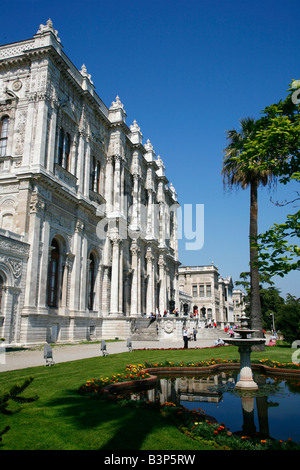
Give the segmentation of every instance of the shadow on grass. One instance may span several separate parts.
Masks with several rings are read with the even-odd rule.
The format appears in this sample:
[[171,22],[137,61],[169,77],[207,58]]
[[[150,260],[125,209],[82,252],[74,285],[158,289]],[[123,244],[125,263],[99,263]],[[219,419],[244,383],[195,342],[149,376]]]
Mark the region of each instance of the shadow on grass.
[[59,413],[61,418],[71,420],[73,425],[78,431],[78,436],[82,435],[82,440],[91,441],[91,432],[96,431],[92,440],[95,446],[99,450],[138,450],[142,448],[143,443],[149,434],[158,435],[163,427],[175,428],[173,425],[165,421],[160,415],[144,407],[139,408],[128,406],[122,406],[121,404],[102,398],[89,398],[73,391],[69,390],[63,398],[53,400],[43,405],[56,409],[55,414]]

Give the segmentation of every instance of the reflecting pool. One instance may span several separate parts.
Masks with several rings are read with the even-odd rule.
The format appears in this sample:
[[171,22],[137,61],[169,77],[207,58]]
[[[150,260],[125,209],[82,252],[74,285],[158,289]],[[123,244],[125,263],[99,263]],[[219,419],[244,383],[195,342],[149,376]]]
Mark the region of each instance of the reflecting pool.
[[260,374],[253,374],[255,382],[259,385],[258,391],[242,392],[235,390],[235,384],[239,379],[239,374],[235,372],[230,373],[226,372],[204,377],[174,377],[170,378],[160,377],[156,387],[150,390],[131,392],[130,397],[134,400],[144,400],[161,403],[170,402],[181,405],[191,410],[200,408],[204,413],[213,417],[220,423],[224,423],[231,432],[249,435],[257,432],[262,436],[284,441],[290,438],[296,442],[300,442],[300,379],[276,379]]

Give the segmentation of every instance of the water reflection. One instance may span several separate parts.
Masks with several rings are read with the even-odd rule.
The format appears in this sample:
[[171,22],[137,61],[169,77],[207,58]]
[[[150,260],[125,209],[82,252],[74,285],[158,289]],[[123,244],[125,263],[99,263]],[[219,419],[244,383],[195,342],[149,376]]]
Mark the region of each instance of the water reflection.
[[200,409],[209,415],[215,417],[219,423],[223,422],[234,433],[250,436],[257,433],[263,438],[270,438],[286,440],[290,438],[296,441],[300,441],[300,430],[298,426],[300,418],[300,385],[287,380],[283,381],[276,381],[260,374],[255,374],[254,379],[259,386],[258,391],[239,392],[235,390],[235,384],[239,379],[239,373],[233,372],[231,373],[222,373],[205,377],[182,377],[160,378],[156,387],[149,390],[133,392],[129,395],[132,400],[144,400],[159,403],[171,402],[176,404],[180,404],[189,409]]

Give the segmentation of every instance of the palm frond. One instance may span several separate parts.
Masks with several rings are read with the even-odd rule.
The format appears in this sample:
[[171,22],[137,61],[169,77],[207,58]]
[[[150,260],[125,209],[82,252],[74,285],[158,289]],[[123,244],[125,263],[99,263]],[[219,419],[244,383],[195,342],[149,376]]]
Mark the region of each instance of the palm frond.
[[224,186],[228,187],[239,186],[243,189],[245,189],[254,181],[265,186],[273,180],[273,176],[271,171],[258,171],[255,167],[250,169],[245,167],[243,163],[239,158],[245,146],[246,141],[249,139],[253,139],[258,129],[258,125],[254,118],[250,117],[247,117],[240,120],[240,132],[235,129],[229,130],[226,133],[229,144],[224,150],[225,155],[223,161],[222,173]]

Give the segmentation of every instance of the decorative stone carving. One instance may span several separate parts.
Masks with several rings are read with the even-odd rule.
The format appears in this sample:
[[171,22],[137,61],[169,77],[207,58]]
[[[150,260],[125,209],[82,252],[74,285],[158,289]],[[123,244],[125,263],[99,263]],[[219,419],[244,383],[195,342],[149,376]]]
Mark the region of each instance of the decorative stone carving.
[[22,263],[21,261],[9,258],[8,261],[12,269],[14,277],[17,278],[18,278],[21,276],[22,272]]
[[131,245],[130,250],[133,256],[134,255],[138,255],[140,251],[140,247],[137,241],[138,240],[134,240]]
[[83,233],[84,231],[85,226],[83,222],[79,220],[77,220],[75,226],[75,232],[79,233]]
[[46,21],[46,25],[40,24],[39,29],[36,34],[38,35],[43,34],[50,31],[51,32],[54,34],[58,42],[62,42],[61,41],[58,36],[58,31],[53,28],[53,24],[51,19],[49,18],[47,22]]
[[174,328],[174,326],[175,326],[173,321],[171,320],[165,320],[162,324],[162,326],[165,332],[169,334],[173,332]]
[[83,64],[81,68],[80,72],[83,77],[88,78],[91,83],[93,83],[91,79],[91,75],[87,73],[87,69],[85,65]]
[[46,206],[44,202],[40,199],[36,197],[35,197],[31,200],[30,205],[30,213],[35,213],[40,215],[44,215],[44,213]]

